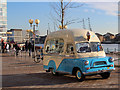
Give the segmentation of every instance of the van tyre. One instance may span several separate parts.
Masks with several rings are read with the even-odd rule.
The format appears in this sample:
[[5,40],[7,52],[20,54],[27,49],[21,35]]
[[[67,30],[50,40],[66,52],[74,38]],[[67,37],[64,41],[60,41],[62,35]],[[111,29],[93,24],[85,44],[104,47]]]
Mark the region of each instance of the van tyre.
[[42,60],[37,57],[35,57],[34,60],[34,62],[38,63]]
[[77,69],[75,75],[77,80],[81,82],[85,80],[85,77],[80,70],[81,69]]
[[106,73],[102,73],[100,74],[103,79],[106,79],[110,77],[110,72],[104,72]]

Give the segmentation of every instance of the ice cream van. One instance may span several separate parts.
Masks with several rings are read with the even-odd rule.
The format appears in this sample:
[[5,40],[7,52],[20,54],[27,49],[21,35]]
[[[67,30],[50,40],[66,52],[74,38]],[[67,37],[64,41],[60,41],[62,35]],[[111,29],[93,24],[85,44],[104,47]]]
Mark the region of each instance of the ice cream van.
[[92,75],[97,75],[97,74],[101,75],[102,78],[107,79],[110,75],[111,71],[115,70],[114,65],[114,59],[111,57],[107,57],[104,51],[100,41],[96,35],[95,34],[95,33],[89,30],[79,29],[75,29],[71,30],[61,30],[50,33],[47,37],[44,44],[43,55],[43,67],[46,72],[50,72],[54,75],[57,75],[62,72],[62,73],[66,73],[70,74],[75,75],[78,81],[82,81],[85,80],[85,76]]

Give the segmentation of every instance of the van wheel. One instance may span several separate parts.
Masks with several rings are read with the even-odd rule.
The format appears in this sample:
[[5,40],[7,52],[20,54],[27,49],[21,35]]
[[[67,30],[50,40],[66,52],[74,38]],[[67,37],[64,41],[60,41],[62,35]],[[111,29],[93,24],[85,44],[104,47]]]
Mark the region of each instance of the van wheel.
[[106,73],[102,73],[100,74],[103,79],[106,79],[110,77],[110,72],[104,72]]
[[51,71],[52,75],[57,76],[59,75],[57,71],[56,73],[54,69],[49,70]]
[[77,80],[81,82],[85,80],[85,77],[80,70],[81,69],[77,69],[75,74],[77,79]]
[[34,62],[38,63],[42,60],[37,57],[35,57],[34,60]]

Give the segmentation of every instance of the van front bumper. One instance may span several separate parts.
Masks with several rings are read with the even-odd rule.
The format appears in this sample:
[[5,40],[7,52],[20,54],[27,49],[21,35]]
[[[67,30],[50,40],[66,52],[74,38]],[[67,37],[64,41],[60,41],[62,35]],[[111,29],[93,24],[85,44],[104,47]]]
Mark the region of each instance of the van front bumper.
[[83,72],[84,75],[89,75],[102,73],[106,72],[110,72],[115,70],[115,68],[106,70],[101,70],[90,72]]

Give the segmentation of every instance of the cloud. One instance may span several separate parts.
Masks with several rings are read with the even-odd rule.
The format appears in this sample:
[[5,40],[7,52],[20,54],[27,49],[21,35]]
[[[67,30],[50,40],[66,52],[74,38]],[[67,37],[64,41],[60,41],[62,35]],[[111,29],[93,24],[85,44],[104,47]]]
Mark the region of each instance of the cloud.
[[108,15],[117,16],[118,14],[117,15],[118,7],[118,3],[108,2],[109,3],[105,3],[101,2],[103,3],[86,3],[89,4],[90,9],[91,8],[102,10],[104,11],[106,15]]
[[93,9],[84,9],[84,12],[90,12],[94,13],[96,11]]

